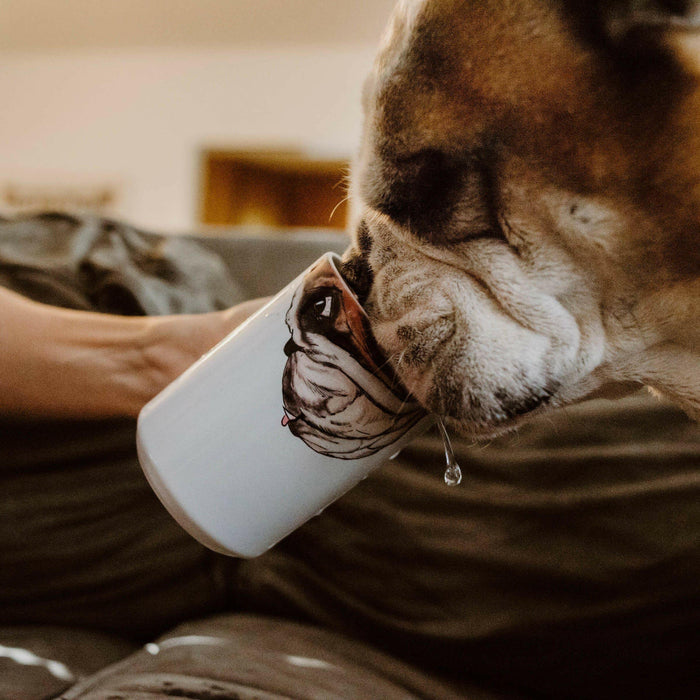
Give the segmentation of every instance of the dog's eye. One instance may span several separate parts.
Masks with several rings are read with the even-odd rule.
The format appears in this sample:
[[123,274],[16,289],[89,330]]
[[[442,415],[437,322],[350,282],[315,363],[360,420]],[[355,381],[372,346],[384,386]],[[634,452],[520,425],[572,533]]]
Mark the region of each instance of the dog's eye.
[[318,318],[330,318],[333,314],[333,297],[330,295],[316,301],[313,306],[315,314]]
[[507,241],[500,225],[497,178],[495,174],[497,157],[494,147],[484,145],[478,149],[463,153],[446,153],[433,149],[425,149],[409,156],[399,158],[378,160],[380,169],[377,177],[369,180],[371,186],[365,194],[369,204],[408,229],[415,236],[435,245],[449,245],[481,238],[487,238]]
[[335,321],[340,311],[341,305],[340,295],[337,289],[330,288],[321,288],[314,291],[306,301],[301,311],[301,317],[307,320],[306,322],[318,327],[332,325]]

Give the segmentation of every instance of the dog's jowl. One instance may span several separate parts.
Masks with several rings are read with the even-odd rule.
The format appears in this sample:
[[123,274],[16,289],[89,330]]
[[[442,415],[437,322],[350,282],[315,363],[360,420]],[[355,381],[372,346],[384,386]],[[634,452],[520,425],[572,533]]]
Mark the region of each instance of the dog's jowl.
[[490,435],[513,426],[532,413],[595,396],[617,396],[647,384],[697,417],[700,411],[699,314],[700,303],[700,88],[692,57],[693,33],[700,20],[697,3],[567,2],[560,0],[406,0],[399,2],[364,90],[365,130],[351,180],[356,244],[347,254],[347,269],[361,271],[373,333],[405,385],[425,407],[446,418],[449,425],[475,435]]

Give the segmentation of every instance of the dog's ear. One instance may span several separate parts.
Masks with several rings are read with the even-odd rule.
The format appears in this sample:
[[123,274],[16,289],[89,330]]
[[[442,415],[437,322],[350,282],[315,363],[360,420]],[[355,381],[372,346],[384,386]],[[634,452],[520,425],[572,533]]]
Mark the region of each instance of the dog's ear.
[[601,14],[599,19],[609,38],[616,42],[636,33],[663,30],[665,29],[700,30],[700,0],[608,0],[597,3]]

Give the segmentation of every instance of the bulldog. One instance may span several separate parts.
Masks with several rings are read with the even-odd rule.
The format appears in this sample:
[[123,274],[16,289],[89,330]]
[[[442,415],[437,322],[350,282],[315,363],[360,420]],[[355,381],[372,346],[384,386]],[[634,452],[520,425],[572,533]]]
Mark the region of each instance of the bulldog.
[[284,349],[287,359],[283,377],[283,394],[284,414],[282,425],[316,452],[339,459],[357,459],[371,455],[394,443],[426,414],[409,396],[385,364],[372,338],[366,318],[349,288],[342,283],[329,261],[323,258],[306,275],[294,295],[285,319],[291,336]]
[[472,437],[489,437],[514,427],[529,416],[588,398],[620,396],[645,385],[676,402],[697,419],[700,415],[699,311],[700,307],[700,93],[691,35],[700,25],[700,3],[681,0],[400,0],[394,12],[363,94],[365,119],[362,143],[351,177],[353,243],[344,258],[344,272],[360,294],[379,345],[410,392],[429,411],[444,417],[449,426]]

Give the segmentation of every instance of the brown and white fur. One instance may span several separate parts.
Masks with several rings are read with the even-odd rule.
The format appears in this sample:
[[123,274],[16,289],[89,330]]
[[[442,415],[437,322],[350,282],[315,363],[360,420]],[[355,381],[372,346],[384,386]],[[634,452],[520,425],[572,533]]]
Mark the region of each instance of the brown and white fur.
[[364,89],[365,131],[351,180],[355,238],[345,260],[346,272],[360,290],[377,339],[405,384],[422,404],[468,435],[489,436],[513,427],[531,414],[597,396],[619,396],[645,384],[674,401],[697,419],[700,413],[700,89],[691,51],[700,16],[697,2],[596,0],[400,0]]

